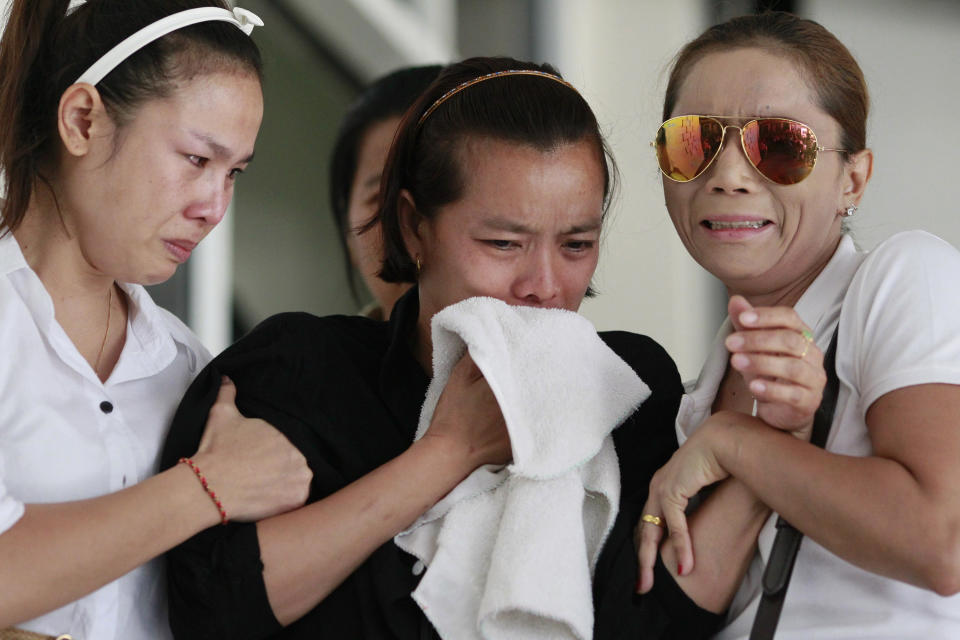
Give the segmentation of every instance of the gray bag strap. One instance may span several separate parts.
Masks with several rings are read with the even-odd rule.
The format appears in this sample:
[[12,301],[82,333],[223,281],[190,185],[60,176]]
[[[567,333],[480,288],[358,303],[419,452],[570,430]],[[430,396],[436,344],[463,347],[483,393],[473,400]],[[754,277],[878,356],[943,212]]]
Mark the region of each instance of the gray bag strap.
[[[771,640],[774,636],[803,534],[780,516],[776,524],[777,531],[768,562],[762,578],[763,591],[751,631],[750,640]],[[810,442],[816,446],[823,448],[829,434],[836,406],[839,387],[835,361],[839,327],[834,333],[824,359],[824,366],[827,377],[821,403],[814,416],[814,423]]]

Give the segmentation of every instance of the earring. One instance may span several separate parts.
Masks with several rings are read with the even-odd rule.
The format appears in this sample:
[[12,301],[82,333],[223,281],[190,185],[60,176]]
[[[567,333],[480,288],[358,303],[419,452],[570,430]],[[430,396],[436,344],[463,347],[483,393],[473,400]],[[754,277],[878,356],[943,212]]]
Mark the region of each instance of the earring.
[[851,217],[857,212],[858,208],[856,205],[850,205],[840,212],[840,215],[845,218]]
[[415,266],[418,277],[422,269],[422,264],[419,256],[418,254],[415,258]]

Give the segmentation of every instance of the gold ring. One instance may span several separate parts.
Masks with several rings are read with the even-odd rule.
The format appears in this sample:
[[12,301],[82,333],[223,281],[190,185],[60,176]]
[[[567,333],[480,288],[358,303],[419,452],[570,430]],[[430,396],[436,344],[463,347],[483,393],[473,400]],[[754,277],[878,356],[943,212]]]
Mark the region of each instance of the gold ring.
[[645,514],[640,518],[644,522],[649,523],[659,527],[663,525],[663,521],[661,517],[650,514]]

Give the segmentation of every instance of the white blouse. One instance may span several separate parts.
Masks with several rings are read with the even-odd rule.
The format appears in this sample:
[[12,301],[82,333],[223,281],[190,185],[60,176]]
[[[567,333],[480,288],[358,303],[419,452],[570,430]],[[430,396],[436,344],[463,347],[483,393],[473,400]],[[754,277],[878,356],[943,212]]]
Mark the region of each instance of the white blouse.
[[[14,525],[24,512],[24,504],[72,501],[103,495],[134,484],[156,472],[161,447],[178,402],[197,371],[211,358],[197,338],[173,315],[157,306],[140,285],[121,285],[129,300],[127,336],[119,361],[107,381],[103,384],[55,320],[52,300],[36,274],[29,268],[12,233],[0,238],[0,430],[0,535]],[[167,621],[162,558],[146,564],[89,595],[18,627],[53,635],[68,633],[76,640],[157,640],[171,637]]]
[[[925,232],[914,231],[896,234],[869,253],[858,252],[851,238],[845,235],[830,262],[794,306],[798,314],[814,332],[818,346],[825,351],[840,319],[836,364],[840,385],[836,410],[826,448],[833,452],[853,456],[869,456],[873,451],[865,421],[866,412],[875,400],[894,389],[925,383],[960,384],[960,253],[949,244]],[[944,598],[931,591],[872,574],[841,559],[809,538],[803,539],[776,633],[777,640],[807,640],[811,638],[903,639],[960,639],[960,596]],[[677,421],[678,438],[682,444],[709,415],[729,356],[722,342],[731,330],[729,319],[723,325],[699,378],[682,399]],[[730,608],[727,627],[716,637],[727,640],[747,638],[757,609],[761,576],[776,533],[774,513],[764,525],[758,540],[759,550]]]

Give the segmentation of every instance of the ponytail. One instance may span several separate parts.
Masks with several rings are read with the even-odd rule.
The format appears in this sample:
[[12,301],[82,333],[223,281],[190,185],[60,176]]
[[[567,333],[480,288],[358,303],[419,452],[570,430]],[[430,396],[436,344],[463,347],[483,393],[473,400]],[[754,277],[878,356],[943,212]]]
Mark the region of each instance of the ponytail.
[[54,39],[52,35],[58,23],[64,18],[69,2],[65,0],[13,0],[6,28],[0,40],[0,123],[0,167],[5,175],[6,195],[0,210],[0,232],[5,233],[16,229],[22,221],[38,180],[44,180],[39,173],[52,128],[50,123],[43,121],[47,110],[41,107],[43,84],[51,75],[51,70],[46,68],[50,57],[45,50]]

